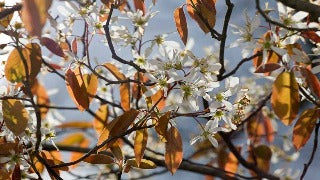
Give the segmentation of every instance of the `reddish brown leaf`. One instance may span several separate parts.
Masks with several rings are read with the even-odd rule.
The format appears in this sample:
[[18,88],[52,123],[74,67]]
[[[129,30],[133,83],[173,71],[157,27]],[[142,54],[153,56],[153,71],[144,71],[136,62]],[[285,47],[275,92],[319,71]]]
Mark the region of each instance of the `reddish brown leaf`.
[[24,132],[28,124],[29,115],[23,104],[19,101],[21,100],[12,99],[2,100],[2,107],[3,119],[8,129],[13,132],[13,134],[17,136]]
[[168,125],[170,118],[170,114],[171,114],[170,112],[166,112],[165,114],[160,117],[155,127],[156,132],[157,132],[160,137],[162,141],[166,142],[167,141],[166,138],[167,131]]
[[46,47],[48,49],[54,54],[61,57],[64,57],[65,55],[62,49],[59,44],[55,41],[47,37],[41,37],[40,39],[40,43]]
[[142,11],[144,15],[146,13],[146,9],[145,5],[144,0],[133,0],[136,11],[138,10],[138,9]]
[[114,163],[114,159],[111,157],[107,155],[99,154],[94,154],[92,155],[91,155],[83,160],[85,162],[92,164],[110,164]]
[[72,51],[76,56],[77,54],[77,50],[78,49],[77,45],[78,47],[77,42],[76,36],[72,41],[71,46]]
[[[256,147],[255,147],[251,150],[248,158],[248,162],[255,163],[256,163],[257,167],[265,172],[268,172],[270,167],[270,163],[272,155],[272,151],[271,150],[268,146],[264,145],[260,145]],[[252,171],[249,171],[254,175],[256,174]]]
[[22,6],[21,17],[26,29],[29,33],[32,36],[36,36],[41,37],[42,31],[42,29],[44,26],[47,18],[48,10],[51,6],[52,0],[44,0],[46,1],[40,0],[24,0],[22,4]]
[[182,162],[183,157],[182,140],[179,132],[176,128],[172,126],[168,131],[167,134],[167,141],[165,144],[165,163],[169,171],[173,174],[174,174],[179,167],[181,162]]
[[142,157],[143,159],[144,152],[146,148],[148,137],[148,130],[146,129],[140,129],[142,130],[137,130],[136,133],[134,141],[134,150],[136,162],[139,167]]
[[89,108],[89,101],[86,88],[84,87],[86,86],[80,86],[80,85],[74,72],[70,69],[68,69],[65,74],[65,79],[68,92],[70,96],[77,106],[80,111],[83,111]]
[[187,22],[186,19],[183,9],[183,7],[178,7],[174,12],[174,19],[176,24],[177,30],[180,36],[180,37],[185,45],[186,45],[188,36]]
[[293,72],[281,72],[276,79],[273,84],[271,100],[273,110],[275,113],[279,118],[285,125],[290,125],[298,114],[299,106],[299,96],[298,83],[297,83]]
[[125,111],[129,111],[130,109],[130,83],[122,83],[120,86],[120,94],[121,102],[121,106]]
[[22,176],[21,175],[20,164],[16,164],[13,171],[11,180],[21,180]]
[[255,73],[264,73],[271,72],[280,68],[282,67],[278,64],[276,63],[268,63],[260,65],[256,70]]
[[310,39],[316,43],[320,43],[320,37],[316,32],[312,31],[303,31],[305,32],[301,32],[301,35],[306,38]]
[[317,120],[319,116],[319,111],[315,109],[307,109],[301,114],[295,125],[293,130],[293,134],[292,138],[293,144],[296,150],[299,150],[306,144],[310,137],[315,127]]
[[308,69],[306,68],[302,68],[301,66],[300,71],[302,75],[305,79],[307,83],[307,84],[311,91],[313,95],[315,95],[319,100],[320,98],[320,83],[318,78]]

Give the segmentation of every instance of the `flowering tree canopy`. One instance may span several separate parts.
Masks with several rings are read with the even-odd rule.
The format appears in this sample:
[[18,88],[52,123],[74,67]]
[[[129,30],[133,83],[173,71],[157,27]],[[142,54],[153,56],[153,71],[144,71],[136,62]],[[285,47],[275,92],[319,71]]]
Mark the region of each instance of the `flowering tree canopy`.
[[[157,4],[166,3],[154,0],[22,0],[16,2],[0,0],[0,40],[1,74],[0,98],[1,102],[0,137],[0,179],[44,179],[50,177],[54,179],[64,179],[71,176],[90,179],[129,178],[145,178],[169,172],[173,175],[178,171],[183,170],[204,175],[208,178],[218,177],[222,179],[289,179],[304,178],[317,150],[320,110],[320,83],[316,74],[320,72],[319,58],[320,50],[320,1],[284,0],[272,0],[268,1],[252,0],[256,7],[255,12],[243,11],[243,20],[233,23],[233,8],[240,3],[226,0],[185,0],[170,15],[170,19],[176,26],[176,33],[168,33],[169,29],[163,27],[160,34],[153,34],[150,24],[161,12],[157,11]],[[192,48],[196,42],[187,35],[191,25],[198,25],[198,30],[215,44],[214,48],[205,48],[205,55],[199,56]],[[298,159],[300,150],[309,142],[314,145],[306,156],[310,157],[301,171],[287,167]],[[239,49],[238,59],[235,67],[228,67],[225,50],[232,48]],[[43,81],[45,77],[60,79],[65,88],[55,91],[45,86]],[[74,103],[73,107],[51,102],[54,92]],[[62,111],[78,112],[79,120],[65,121]],[[76,173],[82,165],[98,169],[83,176]],[[92,55],[92,48],[101,48],[110,54],[106,56]],[[243,78],[238,72],[247,61],[252,63]],[[182,131],[181,122],[188,123],[189,132]],[[238,39],[231,42],[227,39],[232,32]],[[87,112],[92,119],[81,120],[81,116]],[[223,22],[217,20],[217,13],[224,14]],[[187,156],[184,147],[192,150]],[[217,8],[219,2],[224,9]],[[145,35],[152,33],[151,39]]]

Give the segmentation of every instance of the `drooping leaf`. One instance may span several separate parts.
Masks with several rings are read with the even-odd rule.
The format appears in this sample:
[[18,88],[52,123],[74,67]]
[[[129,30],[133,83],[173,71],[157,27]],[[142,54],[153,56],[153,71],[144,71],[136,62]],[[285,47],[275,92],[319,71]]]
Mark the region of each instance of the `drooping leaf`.
[[143,159],[144,152],[146,148],[148,137],[148,130],[146,129],[139,129],[141,130],[137,130],[136,133],[134,141],[134,150],[136,162],[139,167],[142,157]]
[[2,109],[3,117],[5,124],[9,130],[10,130],[14,133],[13,134],[17,136],[24,132],[28,124],[29,115],[23,104],[18,100],[12,99],[2,100]]
[[[6,62],[5,67],[5,75],[6,79],[13,83],[16,82],[21,82],[25,80],[26,78],[26,72],[24,64],[24,59],[26,62],[26,66],[27,64],[28,69],[27,71],[29,76],[29,80],[32,82],[40,71],[42,60],[41,49],[39,45],[35,43],[30,43],[25,46],[25,48],[16,48],[12,50]],[[21,54],[19,52],[20,50]]]
[[76,36],[72,41],[71,45],[71,49],[74,54],[77,55],[78,48]]
[[[218,159],[218,163],[220,168],[224,169],[225,171],[235,173],[237,172],[239,163],[237,158],[236,158],[232,152],[226,152],[225,149],[221,148],[223,149],[219,150]],[[239,152],[241,151],[241,147],[237,147],[237,149]],[[234,176],[234,174],[230,174],[230,176]]]
[[299,150],[306,144],[310,137],[315,127],[317,120],[319,116],[319,111],[316,109],[307,109],[302,113],[294,126],[292,139],[293,143],[294,146],[296,150]]
[[[46,90],[44,86],[36,79],[31,88],[32,95],[33,94],[35,95],[37,99],[37,103],[38,105],[42,105],[49,106],[50,104],[50,100]],[[44,119],[46,116],[49,110],[48,108],[44,107],[40,107],[41,119]]]
[[165,101],[164,94],[163,90],[159,90],[158,92],[151,96],[152,104],[152,105],[156,104],[159,100],[159,104],[158,102],[157,107],[160,111],[161,110],[165,107]]
[[102,104],[99,108],[95,113],[97,117],[96,116],[93,120],[93,124],[94,128],[96,131],[98,135],[100,135],[102,131],[106,126],[108,121],[108,105],[106,104]]
[[[126,112],[109,123],[107,126],[102,132],[100,136],[98,141],[98,145],[99,145],[105,141],[111,136],[112,137],[118,136],[126,131],[128,128],[134,121],[138,115],[139,113],[139,111],[135,110],[129,110],[131,111],[126,111]],[[115,141],[112,141],[108,143],[108,146],[112,145]]]
[[40,39],[40,43],[43,45],[54,54],[61,57],[64,57],[65,55],[62,49],[58,43],[50,38],[46,37],[41,37]]
[[183,7],[178,7],[174,12],[174,18],[176,25],[176,27],[181,39],[186,46],[188,35],[188,31],[186,18],[183,10]]
[[124,74],[120,72],[118,68],[114,65],[110,63],[106,63],[102,65],[104,66],[104,67],[108,69],[110,73],[112,73],[114,77],[118,80],[125,80],[126,78]]
[[71,122],[66,122],[61,124],[55,127],[59,128],[63,128],[61,129],[68,128],[78,128],[83,129],[92,128],[93,126],[91,122],[79,121],[69,121]]
[[92,74],[84,74],[83,77],[83,81],[85,85],[87,92],[89,100],[89,104],[91,102],[93,98],[96,94],[98,86],[98,77],[96,75]]
[[83,111],[89,108],[89,101],[87,93],[87,91],[84,85],[80,87],[80,83],[79,83],[75,74],[71,69],[68,69],[65,74],[65,78],[66,84],[67,89],[70,96],[77,106],[80,111]]
[[120,86],[120,94],[121,102],[121,106],[125,111],[129,111],[130,109],[130,83],[122,83]]
[[[248,158],[248,162],[255,163],[259,169],[260,169],[265,172],[268,172],[270,167],[270,163],[272,155],[272,151],[271,150],[268,146],[264,145],[260,145],[256,147],[255,147],[252,149],[251,150]],[[252,171],[249,171],[254,175],[256,174]]]
[[134,159],[128,159],[126,162],[127,167],[128,165],[132,167],[143,169],[155,169],[157,167],[155,163],[149,160],[143,159],[142,158],[140,164],[137,163],[136,159],[132,158]]
[[172,113],[168,112],[166,113],[160,117],[155,127],[156,132],[157,132],[160,137],[162,141],[166,142],[167,141],[166,138],[167,131],[168,125],[170,118],[170,114]]
[[141,10],[143,13],[144,15],[146,13],[146,9],[145,5],[144,0],[133,0],[136,11],[139,10]]
[[278,64],[276,63],[267,63],[265,64],[264,64],[260,66],[256,69],[255,73],[265,73],[274,71],[282,67]]
[[299,96],[298,85],[295,79],[294,73],[292,72],[281,72],[276,79],[273,84],[271,100],[273,110],[275,113],[279,118],[285,125],[290,125],[298,114],[299,106]]
[[176,128],[172,126],[168,131],[167,134],[167,141],[165,144],[165,163],[169,171],[173,174],[174,174],[179,167],[182,161],[183,157],[182,140],[179,132]]
[[307,83],[307,85],[310,89],[313,95],[319,99],[320,99],[320,82],[316,75],[313,74],[309,69],[305,68],[302,68],[301,66],[300,71],[302,75],[305,79]]
[[110,164],[114,163],[114,159],[111,157],[107,155],[99,154],[93,154],[83,160],[85,162],[92,164]]
[[[214,27],[216,19],[216,15],[215,2],[214,0],[186,0],[187,4],[187,10],[192,19],[194,19],[202,30],[203,31],[206,33],[210,32],[210,30]],[[207,23],[210,28],[209,30],[206,24]],[[200,17],[198,14],[198,13],[201,15]],[[201,17],[202,15],[202,19]]]
[[22,6],[21,17],[26,29],[31,36],[36,36],[41,37],[42,32],[42,28],[43,28],[46,22],[48,14],[48,10],[52,4],[52,0],[44,0],[46,1],[40,0],[24,0],[22,4]]

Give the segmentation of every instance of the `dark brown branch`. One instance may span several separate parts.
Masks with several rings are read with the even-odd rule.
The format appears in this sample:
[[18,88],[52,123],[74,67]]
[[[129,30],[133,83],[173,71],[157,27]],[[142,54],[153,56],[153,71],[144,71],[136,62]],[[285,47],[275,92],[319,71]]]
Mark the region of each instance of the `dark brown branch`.
[[230,0],[225,0],[227,7],[227,11],[225,16],[223,28],[222,33],[222,38],[220,44],[219,61],[219,62],[221,65],[221,69],[219,71],[218,79],[222,79],[221,78],[225,72],[224,59],[225,45],[227,37],[227,32],[229,24],[229,23],[231,16],[234,5]]
[[315,153],[317,149],[318,143],[318,136],[320,124],[320,123],[319,121],[316,125],[315,130],[314,139],[314,143],[312,152],[309,160],[307,164],[304,164],[304,168],[302,173],[300,177],[300,180],[302,180],[306,174],[309,167],[313,161]]
[[[287,26],[277,21],[272,20],[261,8],[260,5],[260,0],[256,0],[255,3],[256,1],[256,8],[258,11],[263,17],[266,21],[270,23],[286,29],[288,30],[295,31],[311,31],[309,30],[316,31],[320,29],[315,28],[296,28]],[[288,1],[286,0],[277,0],[280,1]],[[301,1],[299,0],[292,0],[295,1]],[[319,7],[318,5],[317,8],[319,8]],[[301,2],[303,2],[302,0]],[[308,4],[310,4],[309,2]],[[320,10],[320,9],[317,9],[319,10]],[[305,11],[304,9],[303,11]]]
[[242,59],[237,65],[234,69],[227,74],[221,76],[218,80],[220,81],[236,73],[237,71],[242,65],[243,64],[246,62],[247,62],[257,57],[262,55],[262,52],[259,52],[247,58]]
[[276,0],[279,2],[298,11],[304,11],[310,13],[312,17],[319,18],[320,16],[320,6],[311,3],[307,1],[299,0]]
[[18,4],[11,7],[12,8],[5,9],[0,12],[0,19],[4,18],[9,15],[15,12],[16,11],[18,11],[22,9],[22,5],[20,4]]

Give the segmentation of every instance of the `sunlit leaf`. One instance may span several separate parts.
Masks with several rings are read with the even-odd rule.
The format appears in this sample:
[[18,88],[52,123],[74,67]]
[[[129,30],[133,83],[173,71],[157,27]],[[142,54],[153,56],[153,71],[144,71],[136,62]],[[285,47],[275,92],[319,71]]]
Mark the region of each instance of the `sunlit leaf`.
[[[216,15],[215,2],[214,0],[186,0],[187,4],[187,10],[189,14],[198,24],[201,29],[206,33],[210,32],[210,30],[211,29],[214,27],[216,19]],[[209,29],[204,21],[205,21],[208,23]],[[198,14],[199,13],[202,17],[203,18],[202,20]],[[193,6],[195,6],[195,10],[194,8]]]
[[[248,162],[255,163],[259,169],[260,169],[265,172],[268,172],[270,167],[270,163],[272,155],[272,151],[271,150],[268,146],[264,145],[260,145],[256,147],[255,146],[252,150],[251,148],[250,154],[248,158]],[[252,171],[249,171],[254,175],[256,174]]]
[[31,36],[36,36],[41,37],[42,32],[42,28],[43,28],[46,22],[48,14],[48,10],[52,4],[52,0],[26,0],[22,1],[22,6],[21,17],[26,29]]
[[[218,155],[218,157],[219,167],[223,169],[228,172],[236,173],[237,172],[239,163],[237,158],[236,158],[232,152],[226,152],[225,149],[221,149]],[[241,150],[241,147],[237,147],[237,149],[240,153]],[[230,176],[235,176],[232,174],[230,174]]]
[[143,13],[144,15],[146,13],[146,9],[145,5],[144,0],[133,0],[134,4],[136,10],[141,10]]
[[92,128],[93,126],[94,125],[90,122],[80,121],[69,121],[71,122],[66,122],[61,124],[55,127],[60,128],[82,128],[80,129]]
[[261,139],[262,138],[266,138],[267,142],[271,143],[273,141],[274,137],[274,130],[271,121],[271,119],[265,115],[264,115],[262,111],[259,111],[259,112],[249,120],[246,126],[248,135],[249,137],[253,142],[254,143],[259,143]]
[[69,146],[76,146],[80,144],[85,140],[85,135],[84,137],[83,133],[74,133],[67,136],[68,137],[62,138],[64,139],[56,144],[62,145]]
[[26,69],[25,71],[24,61],[26,61],[26,64],[28,68],[27,72],[28,72],[30,80],[33,81],[37,75],[40,71],[42,60],[41,49],[39,45],[35,43],[29,43],[31,44],[27,44],[25,48],[16,48],[12,50],[5,65],[5,75],[6,79],[14,83],[15,82],[21,82],[25,80],[26,78]]
[[110,73],[112,73],[114,77],[118,80],[125,80],[126,78],[124,74],[120,72],[118,68],[114,65],[110,63],[106,63],[102,65],[104,66],[104,67],[108,69]]
[[[31,88],[31,92],[37,97],[37,104],[42,105],[49,106],[50,104],[50,100],[46,90],[44,86],[36,79]],[[41,119],[44,119],[46,116],[49,110],[49,109],[45,107],[41,108],[40,106]]]
[[160,117],[155,127],[155,129],[158,134],[162,140],[162,141],[166,142],[166,137],[168,125],[170,118],[170,114],[171,114],[170,112],[166,112],[165,114]]
[[68,69],[65,74],[65,79],[68,92],[70,96],[77,106],[80,111],[83,111],[89,108],[89,101],[87,93],[87,91],[84,85],[82,86],[81,87],[74,72],[70,69]]
[[176,25],[177,30],[180,36],[180,37],[185,45],[186,45],[188,36],[187,22],[186,19],[183,9],[183,7],[178,7],[174,12],[174,18]]
[[285,125],[290,125],[298,114],[299,106],[299,96],[298,85],[295,79],[293,72],[281,72],[276,79],[273,84],[271,100],[273,110],[275,113]]
[[255,73],[265,73],[274,71],[282,67],[278,64],[276,63],[267,63],[265,64],[264,64],[260,66],[256,69]]
[[121,106],[125,111],[129,111],[130,109],[130,83],[122,83],[120,86],[120,94],[121,102]]
[[85,162],[92,164],[110,164],[114,163],[114,159],[111,157],[107,155],[99,154],[93,154],[83,160]]
[[9,99],[7,100],[3,100],[2,103],[2,108],[3,118],[6,125],[9,130],[10,130],[17,136],[24,132],[28,124],[29,115],[23,104],[18,100],[13,99]]
[[167,134],[167,141],[165,144],[165,163],[169,171],[173,174],[176,172],[179,167],[181,162],[182,162],[183,156],[183,151],[182,140],[179,132],[176,128],[172,126],[168,131]]
[[[4,27],[4,28],[8,28],[7,27],[10,23],[11,20],[13,16],[13,13],[12,13],[8,15],[7,16],[0,19],[0,25]],[[0,8],[0,12],[1,12],[6,9],[1,7]]]
[[143,169],[153,169],[157,167],[155,163],[149,160],[143,159],[142,158],[140,164],[137,163],[136,159],[132,158],[134,159],[129,159],[126,161],[126,165],[130,165],[132,167]]
[[316,75],[313,74],[309,69],[305,68],[302,68],[301,66],[300,71],[302,75],[305,79],[307,83],[307,84],[311,91],[313,95],[319,99],[320,99],[320,84],[319,80]]
[[41,37],[40,39],[40,43],[46,47],[48,49],[54,54],[58,56],[63,57],[65,56],[63,51],[59,44],[55,41],[47,37]]
[[315,127],[317,120],[319,116],[319,111],[316,109],[307,109],[302,113],[294,126],[292,139],[293,143],[294,146],[296,150],[299,150],[306,144],[310,137]]
[[136,133],[134,141],[134,150],[136,162],[138,167],[144,154],[144,152],[146,148],[148,137],[148,130],[146,129],[140,129],[142,130],[137,130]]
[[93,124],[94,128],[96,131],[98,135],[100,135],[102,131],[106,126],[108,121],[108,105],[106,104],[102,104],[99,108],[95,113],[97,117],[96,116],[93,120]]

